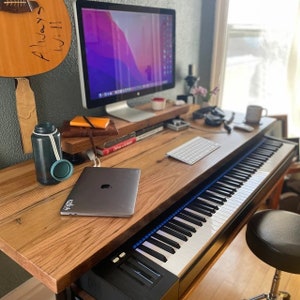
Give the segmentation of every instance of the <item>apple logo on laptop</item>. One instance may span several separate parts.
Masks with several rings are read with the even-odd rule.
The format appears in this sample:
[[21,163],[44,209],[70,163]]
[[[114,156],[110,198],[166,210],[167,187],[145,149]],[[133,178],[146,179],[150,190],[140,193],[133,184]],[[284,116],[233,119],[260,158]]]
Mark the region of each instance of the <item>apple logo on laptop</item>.
[[102,184],[101,187],[101,189],[108,189],[113,187],[109,184]]

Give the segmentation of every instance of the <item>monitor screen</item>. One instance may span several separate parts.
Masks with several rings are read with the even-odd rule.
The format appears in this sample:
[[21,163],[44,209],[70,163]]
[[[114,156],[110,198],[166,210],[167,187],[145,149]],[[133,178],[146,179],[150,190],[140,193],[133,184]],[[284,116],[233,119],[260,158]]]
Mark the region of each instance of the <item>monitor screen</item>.
[[[107,112],[114,114],[114,110],[127,110],[128,106],[125,100],[175,87],[175,11],[171,9],[166,9],[118,4],[93,1],[77,0],[75,4],[77,34],[79,46],[79,65],[83,106],[87,108],[92,108],[106,105]],[[110,108],[108,104],[119,103]]]

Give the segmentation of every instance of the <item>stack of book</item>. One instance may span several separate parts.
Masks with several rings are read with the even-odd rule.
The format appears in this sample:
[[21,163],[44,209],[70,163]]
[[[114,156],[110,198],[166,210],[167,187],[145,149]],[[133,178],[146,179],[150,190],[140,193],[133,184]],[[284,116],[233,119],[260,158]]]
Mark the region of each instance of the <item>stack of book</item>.
[[152,126],[147,127],[143,129],[136,131],[130,133],[112,140],[103,143],[102,147],[98,145],[96,148],[97,153],[102,156],[104,156],[130,145],[138,141],[142,140],[155,134],[163,130],[164,128],[163,123],[159,123]]
[[108,118],[102,118],[90,117],[78,116],[70,121],[64,121],[63,125],[60,129],[61,135],[66,138],[79,137],[88,137],[109,136],[118,135],[118,130],[116,127],[114,122]]

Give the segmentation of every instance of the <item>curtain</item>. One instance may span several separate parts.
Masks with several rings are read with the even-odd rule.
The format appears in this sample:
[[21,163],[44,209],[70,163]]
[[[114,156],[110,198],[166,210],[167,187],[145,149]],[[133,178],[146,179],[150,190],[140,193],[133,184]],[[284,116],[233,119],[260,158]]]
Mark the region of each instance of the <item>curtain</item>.
[[224,75],[225,66],[226,58],[227,30],[228,11],[229,1],[231,0],[217,0],[216,3],[215,24],[215,28],[213,46],[212,62],[211,75],[211,81],[210,86],[217,86],[221,87],[218,95],[214,99],[215,103],[212,103],[212,105],[220,105],[220,99],[222,99],[223,91],[222,86]]
[[289,112],[289,117],[291,125],[289,127],[291,128],[288,135],[295,137],[300,137],[300,0],[298,6],[296,17],[294,36],[293,37],[290,53],[288,64],[288,75],[289,91],[291,103],[291,108]]

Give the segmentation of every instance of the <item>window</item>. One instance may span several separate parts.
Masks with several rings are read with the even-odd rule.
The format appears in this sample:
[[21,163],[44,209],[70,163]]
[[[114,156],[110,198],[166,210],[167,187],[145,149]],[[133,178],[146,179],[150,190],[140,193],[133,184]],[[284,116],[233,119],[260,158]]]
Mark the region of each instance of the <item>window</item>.
[[[300,95],[298,90],[300,85],[299,66],[297,65],[299,56],[297,40],[299,25],[297,26],[299,10],[299,0],[291,0],[287,1],[281,0],[217,0],[216,27],[217,33],[215,38],[214,51],[214,62],[212,72],[212,83],[221,85],[221,92],[218,100],[223,109],[245,112],[247,104],[257,104],[267,108],[269,115],[287,114],[289,122],[289,136],[300,136]],[[225,37],[220,40],[221,36]]]

